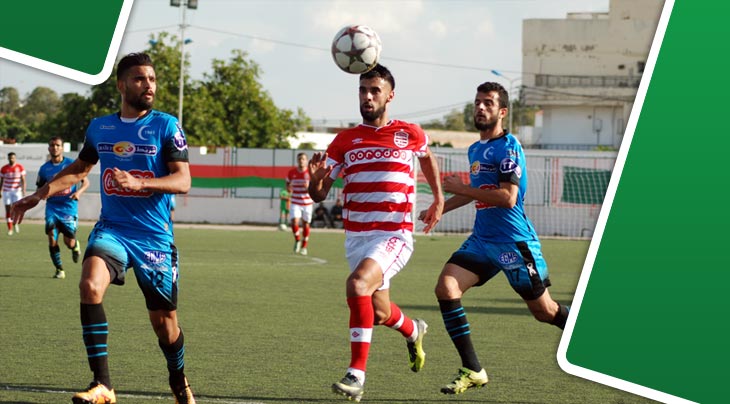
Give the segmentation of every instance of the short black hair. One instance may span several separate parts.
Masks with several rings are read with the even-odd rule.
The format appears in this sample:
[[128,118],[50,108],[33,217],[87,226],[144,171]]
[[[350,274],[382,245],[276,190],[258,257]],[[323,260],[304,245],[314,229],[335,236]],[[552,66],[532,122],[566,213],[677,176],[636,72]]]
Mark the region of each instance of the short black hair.
[[117,80],[121,80],[129,69],[136,66],[150,66],[154,68],[152,61],[149,55],[145,53],[130,53],[122,58],[118,63],[117,68],[117,75],[116,73]]
[[7,156],[8,156],[8,158],[11,156],[16,156],[16,153],[14,152],[9,152]]
[[50,138],[48,142],[49,145],[53,142],[57,140],[60,140],[63,144],[63,139],[59,136],[54,136]]
[[504,87],[498,83],[494,82],[486,82],[481,84],[477,88],[477,92],[486,93],[493,92],[497,92],[499,96],[499,108],[509,108],[509,97],[508,93]]
[[391,90],[395,90],[395,80],[392,74],[387,67],[380,64],[378,64],[367,72],[360,75],[360,80],[367,79],[377,78],[381,78],[389,82],[391,86]]

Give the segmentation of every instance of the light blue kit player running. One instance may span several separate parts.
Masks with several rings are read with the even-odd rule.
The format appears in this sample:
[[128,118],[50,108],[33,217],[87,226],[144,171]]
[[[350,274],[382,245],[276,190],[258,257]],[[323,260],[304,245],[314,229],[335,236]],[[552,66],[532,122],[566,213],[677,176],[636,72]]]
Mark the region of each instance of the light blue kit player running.
[[[56,270],[53,278],[61,279],[65,277],[58,240],[59,234],[63,235],[64,244],[72,251],[72,259],[74,263],[78,262],[80,254],[80,243],[76,237],[78,221],[78,200],[88,187],[89,183],[87,179],[82,179],[80,184],[74,184],[69,188],[61,191],[51,196],[46,200],[45,211],[45,229],[49,242],[49,253]],[[74,161],[70,158],[63,156],[63,141],[60,137],[56,136],[49,139],[48,148],[50,159],[39,168],[36,186],[40,188],[52,179],[63,169]]]
[[457,251],[449,258],[439,277],[435,291],[445,327],[460,356],[462,366],[454,380],[440,390],[446,394],[460,394],[468,389],[485,385],[489,379],[478,359],[471,340],[471,331],[461,300],[464,293],[473,286],[481,286],[500,272],[504,273],[513,289],[521,296],[536,319],[564,329],[569,308],[559,304],[552,299],[547,289],[550,285],[547,267],[535,229],[525,214],[523,203],[527,186],[527,177],[524,152],[517,138],[503,128],[502,123],[508,111],[509,99],[506,90],[497,83],[486,82],[478,86],[475,100],[474,121],[481,138],[468,149],[470,167],[469,184],[465,184],[459,176],[446,176],[443,183],[443,191],[454,195],[445,202],[444,213],[465,205],[473,201],[477,210],[473,232]]
[[196,403],[184,372],[184,338],[177,319],[178,277],[178,252],[174,244],[172,224],[170,217],[171,194],[187,192],[191,185],[186,138],[175,117],[152,109],[157,87],[154,67],[149,56],[143,53],[133,53],[122,58],[117,65],[117,88],[121,95],[121,112],[92,120],[87,130],[84,145],[77,160],[32,195],[13,205],[13,216],[21,220],[25,211],[44,199],[86,177],[96,162],[100,163],[101,216],[90,235],[84,257],[80,288],[81,301],[80,316],[88,362],[94,377],[88,388],[74,395],[71,400],[77,404],[116,403],[116,396],[110,380],[107,343],[109,328],[102,301],[109,284],[123,285],[127,268],[133,268],[139,286],[143,292],[151,323],[167,363],[170,385],[177,404]]

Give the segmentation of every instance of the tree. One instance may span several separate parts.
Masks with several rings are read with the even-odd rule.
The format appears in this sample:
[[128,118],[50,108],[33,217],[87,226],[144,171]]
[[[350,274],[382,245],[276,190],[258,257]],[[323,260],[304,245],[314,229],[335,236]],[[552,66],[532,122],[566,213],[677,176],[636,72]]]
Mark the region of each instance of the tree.
[[60,105],[60,100],[58,94],[53,90],[47,87],[36,87],[28,96],[25,100],[24,104],[17,112],[17,117],[27,126],[32,129],[36,129],[45,119],[54,115],[58,112]]
[[192,86],[189,114],[184,124],[190,144],[206,145],[207,144],[257,148],[289,147],[287,138],[294,135],[296,131],[308,127],[311,121],[299,108],[296,113],[288,110],[279,110],[258,80],[261,72],[258,64],[247,57],[247,53],[241,50],[234,50],[229,61],[214,59],[212,63],[212,73],[205,73],[203,81],[197,83]]
[[0,90],[0,115],[7,114],[13,115],[21,106],[20,101],[20,97],[19,93],[17,89],[13,87],[5,87]]
[[44,142],[53,136],[59,136],[65,141],[71,143],[74,147],[84,141],[86,128],[89,122],[94,116],[92,111],[90,98],[74,93],[68,93],[61,96],[59,112],[52,117],[44,121],[40,126],[39,134],[42,138],[36,140]]
[[25,141],[31,137],[32,132],[18,119],[12,115],[4,114],[0,114],[0,139],[7,141],[14,141],[20,143]]

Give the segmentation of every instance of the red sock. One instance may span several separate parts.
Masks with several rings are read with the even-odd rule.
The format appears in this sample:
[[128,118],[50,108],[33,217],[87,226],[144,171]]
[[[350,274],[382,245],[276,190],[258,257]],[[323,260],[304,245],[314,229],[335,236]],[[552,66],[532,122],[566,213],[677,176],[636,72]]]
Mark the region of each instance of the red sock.
[[13,226],[13,224],[12,220],[9,215],[6,215],[6,219],[8,230],[12,230]]
[[295,241],[299,241],[300,240],[299,231],[299,226],[296,224],[295,223],[292,227],[292,231],[294,235],[295,239]]
[[391,302],[391,315],[384,325],[396,330],[400,332],[405,338],[409,338],[413,334],[414,330],[414,324],[412,320],[406,315],[400,309],[395,303]]
[[374,313],[371,296],[358,296],[347,298],[347,303],[350,309],[350,318],[349,322],[350,332],[351,357],[350,368],[366,371],[366,365],[368,357],[374,322]]
[[303,241],[302,246],[303,248],[307,246],[308,242],[308,238],[310,233],[310,226],[306,225],[303,228]]

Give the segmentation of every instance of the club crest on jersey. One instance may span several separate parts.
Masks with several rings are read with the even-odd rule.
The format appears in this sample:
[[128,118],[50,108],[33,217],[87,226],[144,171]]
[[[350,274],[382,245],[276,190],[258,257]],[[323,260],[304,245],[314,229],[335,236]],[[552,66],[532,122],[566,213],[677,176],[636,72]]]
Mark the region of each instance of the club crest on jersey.
[[175,123],[178,130],[175,134],[174,137],[174,143],[177,149],[181,151],[187,149],[188,147],[185,136],[184,137],[182,129],[179,125],[179,123]]
[[506,265],[515,263],[518,259],[518,257],[517,253],[510,251],[506,252],[502,252],[499,256],[499,262]]
[[394,137],[394,143],[397,147],[401,148],[405,148],[408,144],[409,136],[407,132],[398,130],[400,131],[395,132]]

